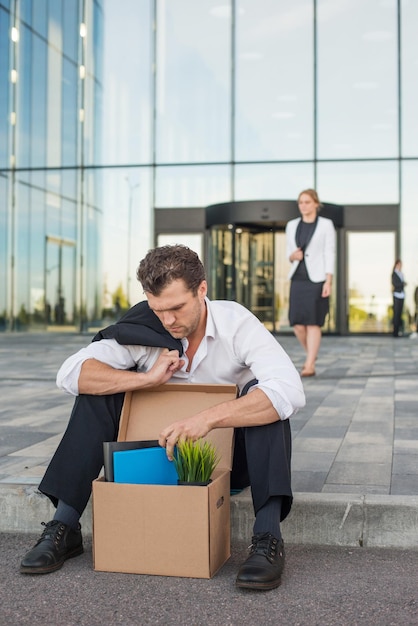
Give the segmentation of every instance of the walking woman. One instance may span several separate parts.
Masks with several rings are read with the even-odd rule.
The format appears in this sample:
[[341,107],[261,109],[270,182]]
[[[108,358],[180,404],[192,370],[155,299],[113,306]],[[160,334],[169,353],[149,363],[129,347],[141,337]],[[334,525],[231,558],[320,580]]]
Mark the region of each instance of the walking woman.
[[291,281],[290,294],[289,321],[297,338],[306,352],[306,358],[301,373],[302,377],[315,376],[315,362],[319,351],[322,334],[321,328],[329,311],[329,297],[331,293],[335,261],[335,245],[336,237],[335,230],[332,220],[317,215],[321,206],[317,192],[313,189],[306,189],[299,194],[298,205],[301,217],[289,221],[286,227],[286,242],[287,256],[292,265],[289,275]]

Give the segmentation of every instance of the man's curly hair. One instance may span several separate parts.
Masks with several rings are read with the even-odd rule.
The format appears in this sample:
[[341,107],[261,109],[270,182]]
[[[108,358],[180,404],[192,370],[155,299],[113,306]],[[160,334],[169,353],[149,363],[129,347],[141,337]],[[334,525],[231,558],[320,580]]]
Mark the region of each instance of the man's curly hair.
[[144,292],[152,294],[154,296],[159,296],[165,287],[175,280],[182,279],[189,291],[196,295],[199,286],[206,277],[204,267],[197,254],[185,245],[177,244],[173,245],[168,245],[151,249],[139,264],[136,275],[143,288]]

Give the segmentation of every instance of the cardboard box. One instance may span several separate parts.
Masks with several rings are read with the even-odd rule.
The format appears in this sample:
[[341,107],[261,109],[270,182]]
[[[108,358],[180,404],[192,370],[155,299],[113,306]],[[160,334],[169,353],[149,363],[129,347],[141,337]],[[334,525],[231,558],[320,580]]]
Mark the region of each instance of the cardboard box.
[[[94,570],[183,577],[211,578],[230,557],[230,472],[232,465],[233,428],[213,430],[206,438],[215,444],[221,459],[209,486],[146,485],[111,483],[101,477],[93,482],[93,554]],[[174,384],[170,383],[153,389],[127,393],[122,411],[118,440],[155,439],[164,427],[180,419],[191,416],[204,409],[236,397],[236,387],[231,385]]]

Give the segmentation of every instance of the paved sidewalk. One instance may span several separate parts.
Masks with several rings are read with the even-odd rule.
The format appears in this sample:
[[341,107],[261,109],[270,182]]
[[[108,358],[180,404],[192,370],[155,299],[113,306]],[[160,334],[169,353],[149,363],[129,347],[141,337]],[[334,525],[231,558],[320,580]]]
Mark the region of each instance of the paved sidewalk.
[[[317,365],[317,377],[303,379],[308,403],[292,420],[293,442],[293,485],[295,500],[291,514],[284,524],[285,538],[296,543],[406,547],[417,547],[418,510],[418,339],[378,336],[374,337],[324,337]],[[0,414],[0,531],[38,532],[40,521],[49,515],[49,503],[36,492],[38,483],[67,423],[73,400],[55,387],[55,373],[64,359],[91,340],[92,334],[0,334],[0,387],[2,394]],[[250,495],[247,490],[232,499],[232,538],[238,541],[250,538],[252,522]],[[303,362],[303,352],[293,335],[277,338],[300,369]],[[89,508],[83,517],[84,532],[91,532],[91,512]]]

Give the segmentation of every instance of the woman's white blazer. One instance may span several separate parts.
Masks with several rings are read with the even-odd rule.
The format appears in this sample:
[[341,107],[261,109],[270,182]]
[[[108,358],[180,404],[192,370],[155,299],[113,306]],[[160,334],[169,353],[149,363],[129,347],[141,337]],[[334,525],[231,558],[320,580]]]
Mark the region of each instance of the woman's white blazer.
[[[309,278],[312,282],[323,282],[326,278],[326,274],[334,274],[335,267],[336,232],[332,220],[319,216],[317,225],[314,233],[304,253],[305,264]],[[297,249],[296,236],[296,231],[301,218],[299,217],[288,222],[285,229],[286,235],[286,251],[287,259]],[[299,261],[295,260],[292,263],[288,278],[291,278],[299,265]]]

